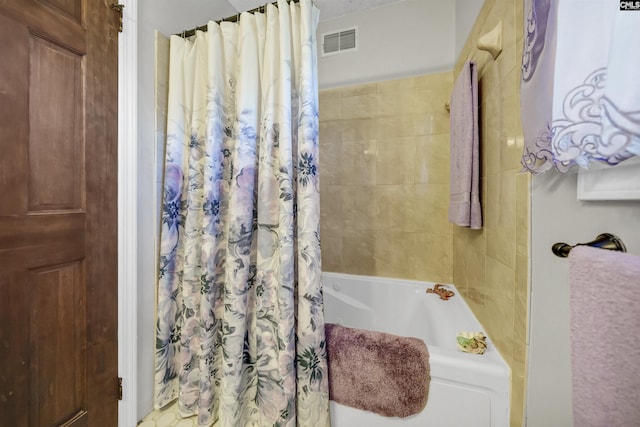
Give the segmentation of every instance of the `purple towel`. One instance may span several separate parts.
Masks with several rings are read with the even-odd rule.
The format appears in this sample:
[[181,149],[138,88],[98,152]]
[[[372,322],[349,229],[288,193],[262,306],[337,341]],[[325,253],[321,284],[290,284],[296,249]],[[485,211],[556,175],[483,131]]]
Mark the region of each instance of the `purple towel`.
[[480,200],[479,195],[479,144],[477,68],[475,62],[466,62],[454,84],[450,102],[450,200],[448,214],[449,222],[457,225],[474,229],[480,229],[482,224]]
[[571,351],[573,386],[573,404],[574,426],[587,427],[617,426],[628,427],[640,425],[640,346],[639,342],[640,320],[640,257],[624,253],[583,246],[579,246],[571,250],[569,257],[570,267]]

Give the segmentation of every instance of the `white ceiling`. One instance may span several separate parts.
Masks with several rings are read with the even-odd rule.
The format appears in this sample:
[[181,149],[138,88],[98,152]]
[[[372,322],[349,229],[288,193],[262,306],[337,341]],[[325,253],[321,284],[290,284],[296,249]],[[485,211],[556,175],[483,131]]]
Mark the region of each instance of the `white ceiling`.
[[[204,25],[210,20],[219,20],[261,6],[275,0],[140,0],[141,20],[151,28],[157,29],[165,35],[173,34],[199,26]],[[320,20],[323,21],[364,10],[371,9],[393,3],[397,3],[406,0],[312,0],[320,10]]]
[[[386,5],[392,3],[396,3],[405,0],[313,0],[320,11],[320,20],[322,21],[363,10],[370,9]],[[269,0],[227,0],[229,4],[239,12],[256,8],[265,4]]]

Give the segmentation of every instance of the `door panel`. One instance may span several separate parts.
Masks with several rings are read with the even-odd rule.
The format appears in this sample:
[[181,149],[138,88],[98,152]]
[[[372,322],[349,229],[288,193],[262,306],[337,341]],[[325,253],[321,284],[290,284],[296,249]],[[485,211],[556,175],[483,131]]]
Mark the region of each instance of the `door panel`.
[[[94,28],[86,26],[91,10],[86,10],[86,18],[84,23],[69,19],[69,15],[58,9],[34,0],[2,0],[0,4],[1,14],[19,24],[25,24],[20,34],[27,30],[42,37],[56,42],[76,52],[87,53],[87,41],[95,29],[104,29],[104,24]],[[110,3],[103,0],[96,0],[92,2],[82,0],[81,9],[93,9],[101,15],[107,25],[114,25],[113,17],[109,8]],[[104,11],[100,10],[105,7]]]
[[84,182],[83,152],[84,142],[83,137],[82,56],[36,35],[30,35],[29,40],[30,64],[30,89],[29,106],[30,110],[29,147],[29,211],[80,209],[84,208],[82,183]]
[[0,426],[22,427],[48,426],[117,426],[117,31],[116,20],[108,2],[100,0],[6,0],[0,2],[0,56],[12,59],[0,61],[0,238]]
[[28,283],[30,308],[29,312],[22,314],[29,323],[30,370],[31,374],[30,392],[32,405],[39,411],[31,411],[31,425],[49,425],[53,422],[69,419],[83,412],[83,391],[85,387],[85,329],[84,310],[85,292],[83,266],[82,261],[67,264],[51,266],[30,271]]
[[76,22],[81,23],[82,0],[39,0],[41,3],[57,9],[60,12]]
[[[25,44],[25,28],[15,21],[4,16],[0,13],[0,38],[3,42],[0,51],[4,57],[12,60],[0,60],[0,145],[3,151],[11,150],[10,155],[0,155],[0,183],[3,196],[8,202],[0,203],[0,216],[16,215],[26,213],[28,176],[28,144],[24,143],[28,135],[29,122],[23,118],[28,117],[29,105],[28,91],[29,75],[25,72],[29,66],[29,50]],[[15,140],[21,143],[12,144]],[[4,241],[0,239],[0,246]],[[0,233],[4,230],[0,227]]]

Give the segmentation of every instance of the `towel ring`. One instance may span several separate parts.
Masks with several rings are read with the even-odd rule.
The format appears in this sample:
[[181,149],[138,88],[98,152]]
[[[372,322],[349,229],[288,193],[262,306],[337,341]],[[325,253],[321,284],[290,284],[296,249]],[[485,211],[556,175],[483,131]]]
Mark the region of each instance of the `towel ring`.
[[577,246],[589,246],[597,248],[617,251],[626,252],[626,247],[620,238],[610,233],[604,233],[597,236],[593,241],[585,243],[578,243],[572,246],[565,243],[555,243],[552,247],[552,251],[556,256],[564,258],[567,257],[572,249]]

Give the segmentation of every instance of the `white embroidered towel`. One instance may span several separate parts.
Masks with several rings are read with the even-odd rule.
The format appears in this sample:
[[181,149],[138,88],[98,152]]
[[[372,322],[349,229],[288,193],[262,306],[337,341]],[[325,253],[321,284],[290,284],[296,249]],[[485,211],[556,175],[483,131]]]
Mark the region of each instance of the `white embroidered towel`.
[[[616,15],[614,23],[609,55],[606,89],[600,102],[601,112],[601,143],[598,150],[600,154],[618,159],[627,159],[631,154],[640,155],[640,80],[639,76],[640,64],[640,11],[619,11]],[[639,48],[630,49],[631,45]]]
[[525,0],[525,38],[522,69],[521,106],[525,146],[522,161],[524,168],[534,173],[542,173],[553,167],[564,173],[575,165],[586,167],[595,159],[613,165],[640,153],[640,81],[638,74],[640,59],[640,11],[619,10],[619,2],[595,0]]

